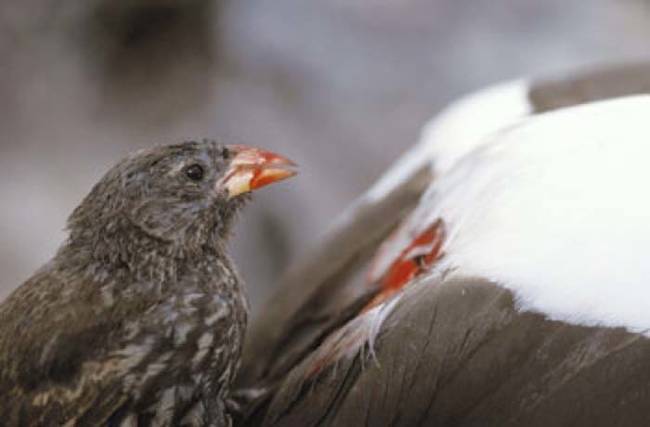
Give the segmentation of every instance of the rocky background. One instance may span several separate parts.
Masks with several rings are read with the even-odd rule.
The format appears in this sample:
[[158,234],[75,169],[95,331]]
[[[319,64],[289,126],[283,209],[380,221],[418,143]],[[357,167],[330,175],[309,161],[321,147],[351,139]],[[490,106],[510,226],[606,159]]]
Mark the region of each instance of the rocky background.
[[650,8],[639,0],[332,0],[322,1],[282,0],[2,0],[0,8],[0,299],[51,256],[62,239],[66,216],[109,166],[131,149],[183,139],[208,137],[260,146],[288,155],[302,165],[299,179],[261,191],[240,222],[233,246],[240,270],[248,282],[254,308],[263,303],[285,265],[313,245],[334,217],[417,139],[420,126],[451,99],[488,84],[525,75],[545,75],[597,64],[649,57]]

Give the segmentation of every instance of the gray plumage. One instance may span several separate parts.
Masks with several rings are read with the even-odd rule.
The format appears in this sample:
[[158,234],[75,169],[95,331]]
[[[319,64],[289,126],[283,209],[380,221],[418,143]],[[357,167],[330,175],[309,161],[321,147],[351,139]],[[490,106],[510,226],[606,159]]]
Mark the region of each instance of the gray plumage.
[[[231,381],[237,370],[248,309],[242,285],[225,248],[231,222],[247,196],[230,198],[222,191],[214,191],[231,158],[228,148],[210,140],[155,148],[133,154],[112,168],[98,183],[68,220],[69,237],[51,261],[11,294],[0,307],[0,418],[5,426],[52,425],[222,426],[230,423],[225,407]],[[188,167],[199,164],[205,175],[199,180],[188,179]]]

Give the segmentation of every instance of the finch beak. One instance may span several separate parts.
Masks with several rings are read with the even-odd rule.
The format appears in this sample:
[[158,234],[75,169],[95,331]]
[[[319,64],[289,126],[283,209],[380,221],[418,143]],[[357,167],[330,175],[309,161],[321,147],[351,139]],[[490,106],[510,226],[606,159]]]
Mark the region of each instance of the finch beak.
[[230,198],[258,189],[265,186],[294,176],[297,173],[292,169],[297,166],[294,162],[280,155],[253,147],[241,145],[228,145],[227,148],[234,156],[231,161],[228,169],[217,185],[221,188],[225,188]]

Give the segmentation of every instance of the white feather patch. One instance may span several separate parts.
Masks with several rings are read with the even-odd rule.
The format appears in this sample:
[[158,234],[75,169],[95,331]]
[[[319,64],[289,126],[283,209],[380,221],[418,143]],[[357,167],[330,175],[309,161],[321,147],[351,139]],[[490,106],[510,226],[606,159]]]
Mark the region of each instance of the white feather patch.
[[495,132],[520,120],[532,113],[532,107],[528,99],[529,83],[523,79],[495,85],[464,97],[453,103],[425,125],[422,131],[420,141],[403,155],[366,193],[363,197],[369,200],[377,200],[386,196],[425,164],[434,162],[436,173],[445,172],[460,158],[482,144],[486,138]]
[[484,146],[468,155],[433,184],[404,229],[412,231],[442,217],[448,228],[444,262],[439,268],[453,269],[457,274],[486,277],[514,290],[522,309],[543,312],[553,319],[588,325],[624,326],[633,331],[650,330],[650,261],[647,251],[650,241],[650,96],[639,96],[571,108],[530,118],[521,125],[493,137]]

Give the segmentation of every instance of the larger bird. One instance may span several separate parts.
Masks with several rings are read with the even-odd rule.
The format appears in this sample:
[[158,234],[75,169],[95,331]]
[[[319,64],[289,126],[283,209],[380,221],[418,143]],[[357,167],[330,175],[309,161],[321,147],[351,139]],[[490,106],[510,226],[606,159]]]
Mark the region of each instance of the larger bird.
[[5,426],[228,426],[231,420],[225,408],[231,381],[237,371],[248,309],[241,282],[228,255],[226,245],[233,219],[251,190],[293,175],[292,163],[279,155],[243,146],[226,146],[208,140],[154,148],[135,153],[111,168],[69,218],[69,236],[54,258],[0,304],[0,418]]
[[625,96],[650,90],[650,63],[596,70],[558,79],[514,82],[489,89],[456,102],[429,123],[419,144],[337,220],[321,245],[295,265],[251,329],[240,380],[253,398],[246,419],[248,426],[457,426],[650,426],[650,266],[646,249],[650,242],[650,204],[646,193],[650,175],[650,96]]

